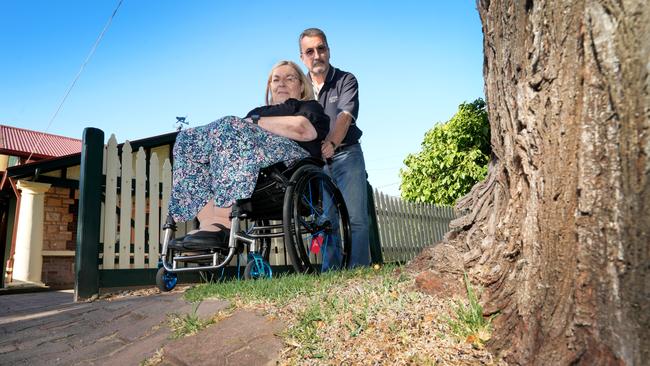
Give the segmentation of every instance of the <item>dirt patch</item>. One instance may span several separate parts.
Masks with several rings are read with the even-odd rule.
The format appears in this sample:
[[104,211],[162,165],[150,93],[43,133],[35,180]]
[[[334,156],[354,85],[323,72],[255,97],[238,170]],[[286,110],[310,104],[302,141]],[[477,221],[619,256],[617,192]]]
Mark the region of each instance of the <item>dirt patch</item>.
[[[161,291],[156,287],[147,286],[145,287],[139,286],[141,287],[121,288],[117,288],[103,289],[99,297],[92,298],[92,300],[100,299],[110,301],[127,297],[131,297],[148,296],[161,293]],[[188,285],[177,285],[173,291],[174,293],[179,292],[183,293],[192,286]]]

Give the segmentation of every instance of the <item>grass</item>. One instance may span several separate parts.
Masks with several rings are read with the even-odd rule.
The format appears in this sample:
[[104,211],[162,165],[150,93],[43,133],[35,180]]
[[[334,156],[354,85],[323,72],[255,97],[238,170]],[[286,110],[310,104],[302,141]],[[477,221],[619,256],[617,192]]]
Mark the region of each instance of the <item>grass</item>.
[[172,338],[175,339],[194,334],[198,332],[214,322],[213,318],[204,320],[197,315],[197,309],[201,302],[195,302],[193,305],[192,312],[184,315],[172,314],[169,317],[169,324],[172,331]]
[[156,350],[156,351],[153,356],[140,362],[138,366],[156,366],[162,363],[164,358],[163,351],[162,347],[161,349]]
[[464,282],[467,295],[468,304],[461,300],[454,301],[451,306],[454,314],[454,318],[447,317],[446,320],[451,330],[454,335],[477,347],[482,348],[485,342],[490,339],[492,329],[491,324],[494,315],[487,318],[483,316],[483,309],[479,302],[476,291],[471,284],[466,273],[464,275]]
[[[280,356],[280,365],[359,364],[374,364],[431,365],[464,363],[501,364],[476,343],[468,343],[466,338],[476,337],[482,342],[490,337],[483,334],[490,329],[490,319],[484,319],[475,291],[465,276],[465,281],[469,302],[459,300],[453,302],[416,291],[414,278],[395,266],[384,266],[377,269],[370,268],[326,273],[319,276],[287,274],[275,277],[271,280],[235,281],[201,284],[186,291],[185,299],[194,303],[209,298],[221,298],[232,303],[231,313],[236,309],[261,310],[269,316],[283,322],[287,326],[281,335],[286,345]],[[193,315],[189,315],[180,321],[175,334],[190,334],[201,326]]]
[[353,278],[366,278],[391,272],[394,266],[385,266],[378,270],[370,268],[348,271],[334,271],[317,276],[296,274],[289,274],[276,276],[271,280],[243,281],[232,281],[213,283],[206,283],[189,289],[185,294],[185,299],[191,302],[201,301],[206,298],[218,297],[227,300],[239,300],[244,303],[258,302],[263,301],[273,302],[279,305],[283,305],[301,297],[309,297],[325,288],[344,283]]
[[[287,342],[296,348],[300,357],[319,359],[327,356],[322,347],[324,340],[320,334],[322,329],[332,322],[341,322],[348,337],[356,337],[368,327],[370,300],[367,295],[357,296],[353,299],[341,298],[336,291],[331,291],[332,288],[345,287],[352,281],[362,281],[374,278],[383,278],[382,292],[390,296],[390,289],[398,282],[405,278],[390,276],[396,267],[392,265],[375,268],[365,268],[348,271],[333,271],[316,276],[291,274],[275,277],[271,280],[245,281],[235,281],[203,284],[188,290],[185,294],[186,301],[199,301],[206,298],[215,297],[235,302],[239,306],[271,305],[278,308],[287,308],[288,304],[293,311],[294,324],[284,333]],[[343,313],[344,319],[340,318]]]

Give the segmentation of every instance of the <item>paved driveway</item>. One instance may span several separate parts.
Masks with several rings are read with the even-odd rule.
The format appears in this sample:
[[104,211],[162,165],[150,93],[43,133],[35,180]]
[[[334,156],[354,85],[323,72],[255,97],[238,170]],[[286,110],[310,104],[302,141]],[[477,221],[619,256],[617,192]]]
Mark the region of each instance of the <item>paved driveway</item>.
[[162,294],[139,297],[126,297],[109,301],[102,301],[74,303],[72,291],[44,292],[0,296],[0,365],[45,365],[98,364],[129,365],[136,364],[152,355],[169,341],[169,327],[161,325],[169,313],[190,311],[192,305],[181,299],[182,293]]
[[[271,321],[258,314],[245,311],[236,311],[228,318],[195,335],[177,340],[170,339],[171,331],[166,321],[170,313],[186,314],[193,311],[192,304],[182,299],[182,292],[125,297],[91,302],[74,303],[72,291],[46,292],[0,296],[0,365],[137,365],[162,349],[165,359],[161,365],[245,365],[274,364],[282,347],[282,342],[276,334],[284,327],[276,321]],[[205,318],[229,306],[228,302],[219,300],[205,300],[197,309],[198,317]]]

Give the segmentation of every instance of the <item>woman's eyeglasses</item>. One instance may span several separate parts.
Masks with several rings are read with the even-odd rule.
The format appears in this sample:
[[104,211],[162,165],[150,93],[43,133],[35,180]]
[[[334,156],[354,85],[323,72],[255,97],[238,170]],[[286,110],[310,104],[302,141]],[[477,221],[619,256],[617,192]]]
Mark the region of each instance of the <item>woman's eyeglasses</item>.
[[283,82],[289,84],[293,84],[299,82],[299,78],[296,76],[292,75],[288,75],[288,76],[284,78],[274,77],[271,81],[272,84],[278,84],[281,82]]

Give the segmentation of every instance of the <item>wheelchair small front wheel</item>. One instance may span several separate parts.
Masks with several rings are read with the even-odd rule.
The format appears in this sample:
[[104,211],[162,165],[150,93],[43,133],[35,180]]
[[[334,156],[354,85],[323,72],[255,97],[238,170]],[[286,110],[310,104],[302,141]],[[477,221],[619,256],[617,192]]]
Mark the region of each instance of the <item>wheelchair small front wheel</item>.
[[177,274],[166,271],[164,267],[158,269],[156,276],[156,284],[160,291],[165,292],[171,291],[176,285],[178,280]]
[[254,279],[252,280],[267,278],[272,278],[272,271],[270,265],[265,261],[249,261],[245,268],[244,275],[244,279],[249,280]]

